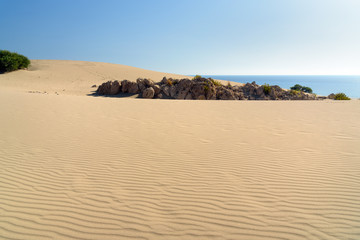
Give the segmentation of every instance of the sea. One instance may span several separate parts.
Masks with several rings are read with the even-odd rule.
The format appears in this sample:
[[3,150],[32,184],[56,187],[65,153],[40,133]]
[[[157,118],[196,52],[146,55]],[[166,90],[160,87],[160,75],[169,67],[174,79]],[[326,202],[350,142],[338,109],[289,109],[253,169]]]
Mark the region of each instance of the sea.
[[259,85],[265,84],[273,85],[277,85],[283,88],[288,89],[296,84],[309,87],[318,95],[327,96],[332,93],[345,93],[348,97],[355,98],[360,98],[360,76],[353,76],[345,75],[347,76],[335,75],[328,76],[324,75],[202,75],[202,77],[224,80],[243,83],[251,82],[255,81]]

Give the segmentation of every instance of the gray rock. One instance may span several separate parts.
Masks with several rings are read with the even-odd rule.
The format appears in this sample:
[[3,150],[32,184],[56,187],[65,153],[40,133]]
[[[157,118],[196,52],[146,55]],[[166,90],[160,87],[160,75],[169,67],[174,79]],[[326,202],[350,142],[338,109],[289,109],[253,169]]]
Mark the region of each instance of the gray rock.
[[154,86],[154,82],[150,79],[145,79],[147,78],[143,79],[144,83],[146,87],[153,87]]
[[98,87],[97,92],[98,94],[103,95],[115,95],[119,93],[120,91],[121,83],[118,82],[120,81],[113,81],[115,82],[109,81],[107,82],[102,84]]
[[332,94],[328,95],[328,99],[335,99],[335,94],[334,93],[330,93]]
[[161,89],[159,85],[153,85],[152,88],[153,88],[155,92],[155,96],[159,95],[161,91]]
[[192,87],[191,90],[193,100],[194,99],[199,99],[200,96],[204,96],[206,100],[205,94],[206,96],[205,89],[205,84],[204,84],[201,82],[195,82]]
[[129,84],[128,91],[130,94],[135,94],[139,93],[139,88],[137,83],[135,82],[130,82],[129,81],[128,86]]
[[127,93],[129,89],[129,85],[130,81],[126,80],[122,80],[124,81],[121,81],[121,92],[123,93]]
[[146,86],[144,82],[144,79],[140,78],[139,78],[137,80],[138,87],[140,92],[143,92],[146,88]]
[[170,86],[166,85],[163,85],[162,84],[161,89],[164,95],[170,97]]
[[173,84],[171,87],[170,85],[170,91],[169,89],[170,97],[175,98],[176,94],[176,88]]
[[192,85],[192,81],[188,79],[183,79],[179,81],[178,84],[175,85],[176,91],[175,98],[178,99],[185,99],[185,98],[190,90],[190,89]]
[[142,97],[145,98],[151,99],[153,98],[155,94],[155,90],[151,87],[147,88],[142,92]]

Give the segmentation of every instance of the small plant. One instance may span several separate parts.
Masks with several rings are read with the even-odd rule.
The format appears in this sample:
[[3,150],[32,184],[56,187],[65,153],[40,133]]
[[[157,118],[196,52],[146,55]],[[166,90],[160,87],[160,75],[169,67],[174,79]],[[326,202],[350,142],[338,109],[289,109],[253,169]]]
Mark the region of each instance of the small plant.
[[299,95],[300,93],[300,91],[296,90],[290,90],[290,94],[293,95]]
[[210,77],[210,81],[216,86],[222,86],[221,82],[217,80],[211,79]]
[[270,95],[271,87],[270,85],[265,83],[263,86],[263,88],[264,94],[268,95],[269,93]]
[[169,86],[172,86],[173,84],[173,80],[174,79],[170,78],[166,80],[166,84]]
[[344,93],[339,93],[335,94],[334,100],[350,100],[350,98]]
[[23,69],[28,67],[30,63],[30,60],[26,57],[22,55],[5,50],[0,50],[0,73],[2,73],[14,71],[19,69]]
[[229,80],[227,83],[227,87],[231,88],[232,86]]
[[294,86],[290,88],[291,90],[302,91],[308,93],[313,93],[313,90],[309,87],[304,86],[298,84],[294,85]]
[[199,75],[197,75],[193,77],[193,80],[197,80],[203,78]]

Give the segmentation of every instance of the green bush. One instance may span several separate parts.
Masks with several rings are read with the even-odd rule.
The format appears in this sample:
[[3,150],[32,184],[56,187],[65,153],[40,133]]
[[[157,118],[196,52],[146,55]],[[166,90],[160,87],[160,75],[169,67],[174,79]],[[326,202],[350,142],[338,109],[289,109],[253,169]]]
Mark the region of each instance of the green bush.
[[344,93],[339,93],[335,94],[334,100],[350,100],[350,98]]
[[268,95],[269,93],[270,95],[271,87],[270,85],[265,83],[263,86],[263,88],[264,94]]
[[197,76],[193,77],[193,80],[201,79],[202,77],[199,75],[195,75]]
[[5,50],[0,50],[0,73],[2,73],[14,71],[19,69],[23,69],[28,67],[30,63],[30,60],[26,57],[22,55]]
[[310,87],[302,86],[298,84],[295,85],[289,89],[297,91],[302,91],[308,93],[313,93],[313,91]]

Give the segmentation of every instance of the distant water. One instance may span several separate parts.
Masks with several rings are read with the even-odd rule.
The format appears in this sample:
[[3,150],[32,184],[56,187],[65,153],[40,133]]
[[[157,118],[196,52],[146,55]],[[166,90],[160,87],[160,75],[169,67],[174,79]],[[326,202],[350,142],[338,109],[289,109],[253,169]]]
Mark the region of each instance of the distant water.
[[201,75],[204,77],[210,77],[216,79],[226,80],[236,82],[244,83],[251,82],[255,81],[257,84],[261,85],[265,83],[272,85],[278,85],[283,88],[288,89],[296,84],[298,84],[312,88],[313,92],[319,95],[327,96],[332,93],[344,92],[348,96],[354,98],[360,98],[360,76],[321,76],[317,75],[313,76],[309,75],[292,75],[286,76],[282,75],[276,76],[278,75]]

